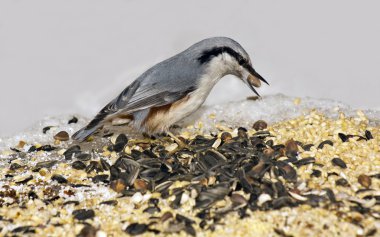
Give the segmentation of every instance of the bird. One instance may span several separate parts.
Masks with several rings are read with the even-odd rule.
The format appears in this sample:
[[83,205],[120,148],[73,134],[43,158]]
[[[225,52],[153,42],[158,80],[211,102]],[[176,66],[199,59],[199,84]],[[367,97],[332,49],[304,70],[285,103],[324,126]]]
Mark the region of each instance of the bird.
[[165,133],[173,137],[177,143],[182,142],[169,131],[170,127],[199,109],[206,99],[214,85],[223,77],[227,75],[233,75],[241,80],[259,97],[255,87],[260,87],[262,82],[269,84],[253,67],[249,55],[239,43],[229,37],[212,37],[197,42],[185,50],[153,66],[143,73],[103,108],[99,112],[87,125],[72,135],[72,139],[82,142],[107,124],[113,124],[119,121],[130,124],[142,133],[151,135]]

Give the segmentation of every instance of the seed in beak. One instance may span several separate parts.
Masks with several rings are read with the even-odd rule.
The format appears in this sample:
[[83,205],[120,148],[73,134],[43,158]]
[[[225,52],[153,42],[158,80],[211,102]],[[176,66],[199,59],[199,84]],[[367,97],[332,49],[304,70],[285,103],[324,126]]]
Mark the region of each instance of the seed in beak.
[[257,78],[250,74],[249,75],[247,78],[248,83],[249,83],[255,87],[259,88],[261,85],[261,81]]

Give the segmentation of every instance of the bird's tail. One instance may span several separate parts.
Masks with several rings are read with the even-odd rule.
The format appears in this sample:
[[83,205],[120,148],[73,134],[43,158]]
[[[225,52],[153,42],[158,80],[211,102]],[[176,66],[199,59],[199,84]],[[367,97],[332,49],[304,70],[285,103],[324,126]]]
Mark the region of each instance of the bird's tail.
[[94,133],[101,127],[103,126],[104,118],[108,115],[100,113],[88,124],[88,125],[82,128],[72,135],[72,139],[81,142],[88,138],[90,136]]

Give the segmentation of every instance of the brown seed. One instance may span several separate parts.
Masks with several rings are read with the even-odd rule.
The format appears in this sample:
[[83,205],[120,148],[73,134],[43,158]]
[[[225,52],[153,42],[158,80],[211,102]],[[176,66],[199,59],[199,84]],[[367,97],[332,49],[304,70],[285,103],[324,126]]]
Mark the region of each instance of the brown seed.
[[186,144],[186,139],[184,137],[180,136],[178,136],[178,139],[181,141]]
[[292,157],[297,155],[298,150],[298,146],[296,142],[292,139],[288,140],[285,144],[286,154],[288,157]]
[[161,222],[165,222],[167,220],[171,218],[173,218],[173,214],[172,213],[168,211],[169,212],[166,212],[161,216],[160,220]]
[[68,141],[69,139],[69,134],[65,131],[62,131],[58,132],[55,136],[54,134],[54,138],[55,140],[64,141]]
[[283,179],[290,180],[296,180],[297,178],[297,173],[295,169],[291,166],[285,163],[283,163],[279,166],[280,174],[285,178]]
[[119,193],[123,191],[123,189],[124,191],[126,186],[123,180],[119,179],[112,181],[110,185],[111,189],[115,190],[114,191]]
[[264,153],[265,157],[269,158],[273,156],[274,154],[274,150],[273,149],[269,147],[270,148],[267,148],[263,150],[263,155]]
[[20,140],[17,146],[19,148],[23,148],[26,144],[26,142],[21,140]]
[[252,100],[255,101],[261,98],[258,96],[250,96],[245,98],[248,100]]
[[234,205],[239,206],[243,206],[247,204],[247,200],[244,198],[245,197],[241,195],[236,193],[233,193],[230,198]]
[[248,138],[247,131],[248,130],[243,127],[239,127],[238,130],[238,137],[241,138],[245,139]]
[[372,182],[371,178],[368,176],[364,174],[360,175],[359,174],[358,181],[363,187],[368,188],[371,186]]
[[223,132],[221,135],[221,140],[224,142],[226,142],[232,139],[232,135],[228,132]]
[[261,85],[261,81],[257,78],[254,76],[250,74],[249,75],[247,78],[247,81],[252,85],[255,87],[259,88]]
[[266,129],[268,125],[267,124],[264,120],[259,120],[254,123],[252,128],[256,130],[257,131]]
[[144,180],[140,179],[136,179],[134,182],[134,187],[136,190],[145,191],[148,189],[147,184]]
[[95,237],[96,235],[97,229],[94,227],[90,225],[85,225],[77,236],[78,237]]

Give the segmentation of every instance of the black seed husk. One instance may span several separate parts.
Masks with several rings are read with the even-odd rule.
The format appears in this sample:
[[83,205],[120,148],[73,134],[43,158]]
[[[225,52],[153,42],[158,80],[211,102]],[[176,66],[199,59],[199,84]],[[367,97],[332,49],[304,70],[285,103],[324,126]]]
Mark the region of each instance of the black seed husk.
[[37,163],[33,170],[35,172],[39,171],[41,168],[45,168],[49,169],[53,167],[54,165],[58,163],[58,161],[56,160],[49,160],[51,161],[47,161],[39,162]]
[[93,218],[95,216],[95,212],[91,209],[77,209],[79,210],[74,210],[72,213],[73,217],[78,220],[84,220]]
[[124,134],[120,134],[116,139],[115,146],[114,144],[113,150],[117,152],[121,152],[124,148],[127,143],[128,143],[128,139],[126,135]]
[[64,155],[66,160],[70,160],[72,159],[73,155],[77,154],[81,152],[81,149],[79,145],[75,145],[71,147],[66,150],[63,154]]
[[87,153],[79,153],[75,155],[75,158],[81,161],[87,161],[91,159],[91,155]]
[[31,175],[24,178],[25,179],[15,182],[17,184],[25,184],[29,182],[29,181],[33,179],[33,176]]
[[368,130],[365,131],[365,136],[367,140],[369,140],[373,139],[373,137],[372,133]]
[[143,212],[151,214],[153,214],[161,211],[162,210],[158,207],[154,206],[150,207],[147,207],[147,208],[143,210]]
[[78,118],[74,116],[74,117],[69,120],[68,123],[68,124],[77,123],[78,122]]
[[148,229],[148,225],[145,224],[133,223],[131,224],[127,227],[125,231],[129,234],[133,236],[142,234],[143,233],[147,231]]
[[66,178],[61,175],[57,174],[55,174],[50,178],[54,181],[56,181],[61,184],[66,183],[68,182]]
[[104,205],[116,206],[118,203],[118,201],[116,200],[107,200],[109,201],[104,201],[99,204]]
[[327,145],[333,146],[333,142],[330,140],[326,140],[322,142],[318,145],[318,149],[323,149],[324,146]]
[[344,169],[348,167],[347,166],[346,164],[342,159],[338,158],[333,158],[331,162],[334,164],[332,165],[338,166]]
[[349,138],[346,134],[340,133],[338,133],[339,138],[343,141],[341,142],[345,142],[349,140]]
[[320,170],[313,169],[311,175],[309,176],[314,177],[320,177],[322,173]]
[[108,183],[109,181],[108,182],[109,175],[105,174],[101,174],[103,175],[97,175],[92,178],[92,181],[95,183],[103,182],[104,183]]
[[81,161],[75,161],[70,165],[75,169],[80,170],[84,170],[86,168],[86,164]]
[[347,180],[343,178],[339,178],[341,179],[336,180],[336,182],[335,182],[337,186],[348,186],[349,184]]

